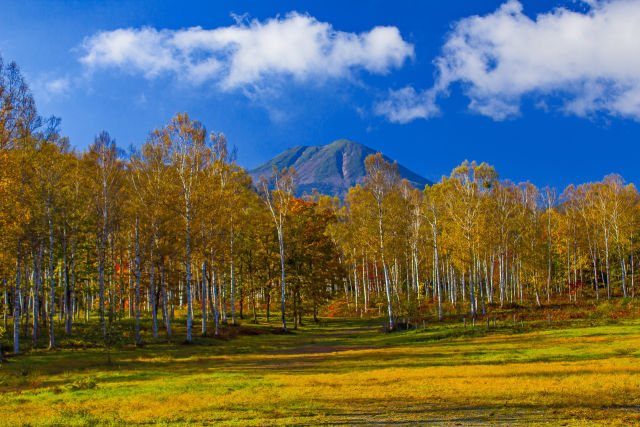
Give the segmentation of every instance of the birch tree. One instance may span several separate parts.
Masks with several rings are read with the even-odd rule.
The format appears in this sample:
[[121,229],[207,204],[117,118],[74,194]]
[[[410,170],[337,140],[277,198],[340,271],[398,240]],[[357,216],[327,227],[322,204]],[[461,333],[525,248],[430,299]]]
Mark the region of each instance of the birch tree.
[[181,204],[179,212],[184,222],[184,233],[186,254],[185,263],[186,273],[187,313],[187,341],[192,342],[192,224],[198,211],[202,188],[202,174],[208,160],[206,140],[206,130],[199,122],[191,120],[186,113],[178,114],[162,129],[156,132],[157,137],[161,138],[166,146],[168,162],[172,167],[175,178],[173,182],[176,192],[180,194]]
[[285,280],[285,252],[284,225],[294,197],[294,187],[296,176],[296,171],[292,168],[285,168],[281,170],[274,166],[272,172],[271,178],[268,180],[262,177],[258,185],[261,191],[262,197],[270,213],[275,225],[277,232],[280,256],[281,270],[281,316],[283,331],[287,331],[285,312],[286,289]]
[[106,245],[110,234],[113,221],[112,212],[119,204],[119,192],[122,186],[122,165],[118,158],[118,150],[115,142],[107,132],[103,131],[95,138],[94,143],[89,146],[89,161],[93,170],[91,182],[93,187],[92,192],[94,196],[94,207],[96,211],[97,236],[98,244],[97,250],[98,264],[99,306],[100,325],[103,336],[106,336],[105,309],[105,287]]
[[440,262],[439,253],[439,238],[441,231],[441,219],[443,215],[444,203],[441,186],[440,184],[435,184],[430,187],[425,188],[424,193],[424,197],[422,207],[422,214],[428,223],[431,233],[431,240],[433,247],[434,262],[433,266],[434,274],[434,285],[436,289],[438,305],[438,319],[442,321],[442,291],[439,268],[438,267]]
[[385,237],[390,207],[390,196],[397,188],[399,184],[399,175],[397,163],[392,164],[386,161],[381,153],[376,153],[368,156],[365,160],[366,177],[365,178],[365,187],[373,197],[379,242],[380,255],[384,274],[385,288],[390,329],[395,329],[395,322],[392,304],[391,286],[385,253]]
[[547,299],[548,304],[550,301],[551,274],[552,266],[552,237],[551,222],[553,210],[556,202],[556,191],[552,188],[546,187],[542,192],[542,198],[546,213],[547,221],[547,226],[548,248],[547,255],[548,269],[546,289]]

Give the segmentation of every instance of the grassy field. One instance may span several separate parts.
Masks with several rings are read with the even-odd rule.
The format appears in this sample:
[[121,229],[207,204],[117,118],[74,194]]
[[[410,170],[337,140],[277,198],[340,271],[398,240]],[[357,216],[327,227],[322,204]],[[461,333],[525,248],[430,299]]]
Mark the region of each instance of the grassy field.
[[[321,325],[308,324],[291,334],[280,334],[275,323],[226,328],[224,339],[198,336],[192,345],[183,345],[184,331],[178,327],[172,340],[145,337],[146,345],[139,349],[122,343],[111,349],[84,346],[78,339],[60,339],[61,350],[30,350],[18,357],[9,357],[0,367],[0,425],[58,425],[149,424],[237,424],[250,425],[283,424],[469,423],[484,424],[544,423],[588,425],[606,423],[622,425],[640,424],[640,321],[628,319],[592,320],[568,320],[549,326],[545,321],[518,322],[515,328],[511,319],[499,320],[496,325],[447,323],[387,334],[381,332],[382,319],[355,320],[326,318]],[[83,326],[78,324],[76,335],[83,336]]]

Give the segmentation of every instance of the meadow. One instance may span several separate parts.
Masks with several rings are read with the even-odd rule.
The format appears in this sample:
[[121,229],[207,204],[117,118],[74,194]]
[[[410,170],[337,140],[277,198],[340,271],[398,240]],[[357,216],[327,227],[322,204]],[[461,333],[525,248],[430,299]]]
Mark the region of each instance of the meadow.
[[483,424],[544,423],[576,425],[606,424],[625,425],[640,423],[640,320],[607,316],[554,320],[550,325],[546,320],[520,318],[516,323],[507,315],[488,324],[456,321],[416,323],[413,329],[384,334],[383,319],[322,318],[319,324],[309,322],[288,334],[282,334],[276,324],[243,322],[240,326],[226,326],[221,337],[197,336],[192,344],[186,344],[178,321],[172,338],[144,336],[145,345],[139,348],[128,344],[128,319],[122,319],[109,346],[97,345],[90,333],[96,325],[77,323],[74,338],[61,338],[57,350],[29,349],[21,356],[7,356],[0,367],[0,425],[232,424],[237,425],[294,424],[460,423]]

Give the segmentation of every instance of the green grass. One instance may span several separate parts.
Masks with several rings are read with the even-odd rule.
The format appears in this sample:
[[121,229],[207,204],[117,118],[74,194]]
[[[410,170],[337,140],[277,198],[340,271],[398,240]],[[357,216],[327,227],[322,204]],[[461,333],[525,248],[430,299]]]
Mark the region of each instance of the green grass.
[[385,334],[381,332],[384,319],[324,319],[321,327],[310,322],[291,334],[277,334],[277,323],[226,327],[222,339],[194,335],[195,343],[184,345],[184,325],[177,318],[174,337],[154,339],[145,331],[143,348],[131,347],[130,321],[123,319],[114,348],[99,347],[97,338],[90,334],[97,325],[76,325],[76,338],[66,338],[59,331],[61,350],[26,349],[25,354],[9,358],[0,366],[0,425],[209,424],[263,425],[268,424],[414,423],[419,422],[497,424],[540,423],[589,425],[606,423],[624,425],[640,423],[640,321],[632,319],[565,319],[551,324],[533,317],[514,327],[508,316],[487,328],[485,321],[465,328],[459,320],[449,323],[428,323],[426,328]]

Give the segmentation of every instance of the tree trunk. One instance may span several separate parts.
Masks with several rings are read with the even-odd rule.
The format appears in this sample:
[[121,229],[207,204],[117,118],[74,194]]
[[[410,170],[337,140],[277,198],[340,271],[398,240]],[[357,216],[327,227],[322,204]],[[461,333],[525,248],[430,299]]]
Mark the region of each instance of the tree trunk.
[[606,224],[605,222],[604,229],[605,253],[606,275],[607,294],[607,298],[610,299],[611,298],[610,281],[610,271],[609,260],[608,237],[608,229],[606,228]]
[[285,258],[283,236],[282,228],[278,228],[278,235],[279,243],[281,266],[281,300],[282,322],[283,329],[286,333],[287,330],[285,314]]
[[476,310],[474,292],[473,276],[472,271],[472,266],[470,266],[469,271],[469,291],[470,309],[472,318],[475,319],[476,315]]
[[61,312],[64,308],[64,313],[65,333],[70,334],[69,327],[69,278],[67,260],[67,245],[66,224],[63,227],[63,266],[62,270],[63,278],[63,303],[61,307]]
[[269,287],[267,288],[266,305],[266,319],[268,324],[270,320],[270,311],[271,293],[270,295],[271,288]]
[[191,278],[191,258],[190,235],[190,211],[189,206],[187,206],[186,215],[186,250],[187,254],[186,261],[186,278],[187,300],[187,341],[190,342],[192,341],[192,311]]
[[98,268],[99,292],[99,319],[103,337],[107,336],[106,335],[105,312],[104,289],[104,237],[99,237],[97,244]]
[[215,335],[219,335],[219,330],[220,318],[218,310],[218,290],[216,280],[216,274],[214,252],[213,247],[211,250],[211,264],[212,262],[211,271],[211,287],[213,290],[213,300],[212,315],[214,316],[215,324]]
[[136,228],[135,232],[136,246],[136,257],[135,261],[136,265],[136,278],[135,313],[136,335],[136,344],[141,345],[140,323],[140,284],[141,274],[139,242],[139,220],[136,216]]
[[156,338],[158,337],[157,329],[157,309],[156,290],[154,273],[155,273],[153,242],[152,247],[149,254],[150,258],[149,262],[150,264],[150,287],[152,298],[151,297],[152,309],[152,325],[153,337]]
[[132,276],[133,261],[131,257],[131,246],[129,242],[129,249],[128,266],[129,270],[128,279],[129,284],[128,295],[128,317],[131,318],[133,317],[133,295],[134,291],[133,286],[133,274]]
[[76,231],[73,227],[72,234],[72,251],[70,283],[69,296],[69,302],[68,306],[70,314],[67,319],[68,323],[67,328],[68,335],[73,333],[73,317],[75,310],[75,286],[76,264]]
[[14,354],[19,354],[20,350],[19,341],[19,329],[20,307],[20,282],[21,278],[20,271],[20,257],[18,252],[16,260],[16,280],[14,292],[13,309],[14,348]]
[[257,318],[255,295],[255,292],[252,287],[251,294],[252,311],[253,319],[253,323],[258,323]]
[[49,316],[49,349],[53,349],[55,346],[54,325],[53,321],[55,312],[55,303],[54,280],[54,252],[53,233],[51,217],[49,212],[48,219],[49,228],[50,260],[49,272],[50,286],[50,293]]
[[234,245],[233,230],[231,231],[232,235],[230,243],[230,274],[231,290],[230,288],[231,296],[231,301],[232,323],[235,327],[236,324],[235,309],[235,286],[234,263]]
[[618,253],[620,261],[621,267],[621,284],[623,292],[623,296],[626,298],[627,297],[626,278],[626,267],[625,262],[620,245],[618,243]]
[[222,260],[222,264],[221,268],[222,272],[222,277],[219,282],[220,290],[219,294],[221,295],[221,317],[222,323],[227,324],[227,310],[226,287],[226,275],[224,257]]
[[443,316],[442,309],[442,302],[441,287],[439,271],[438,265],[439,263],[438,253],[437,234],[438,233],[434,232],[434,256],[435,260],[434,261],[435,281],[434,286],[438,287],[437,288],[438,308],[438,320],[442,321]]
[[165,325],[167,333],[169,336],[172,334],[171,327],[171,318],[169,310],[169,301],[164,272],[162,263],[160,266],[160,275],[161,284],[163,295],[163,314],[165,318]]
[[382,262],[385,281],[385,289],[387,300],[389,322],[389,326],[392,331],[395,327],[395,323],[393,315],[392,300],[390,284],[388,271],[385,259],[384,250],[383,226],[382,219],[382,215],[383,214],[379,213],[379,230],[380,246],[381,258]]
[[44,246],[42,242],[40,242],[38,254],[37,258],[34,256],[34,292],[33,315],[33,341],[34,347],[39,337],[40,333],[39,329],[40,301],[39,302],[40,294],[40,290],[42,286],[42,265]]

